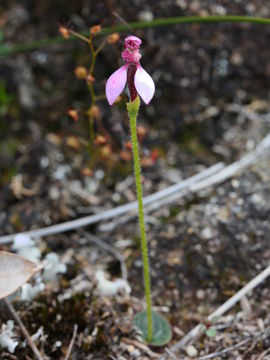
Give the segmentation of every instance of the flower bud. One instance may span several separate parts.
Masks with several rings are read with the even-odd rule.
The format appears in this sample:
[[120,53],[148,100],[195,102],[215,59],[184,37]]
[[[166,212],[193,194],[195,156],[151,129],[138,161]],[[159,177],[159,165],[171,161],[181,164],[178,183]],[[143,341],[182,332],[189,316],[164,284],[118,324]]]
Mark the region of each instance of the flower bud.
[[93,105],[88,111],[88,115],[94,118],[95,119],[96,119],[100,118],[101,114],[99,107],[97,105]]
[[79,150],[81,146],[80,142],[78,138],[74,136],[68,136],[66,140],[66,145],[72,148],[77,151]]
[[101,25],[94,25],[96,26],[92,26],[90,29],[90,34],[92,35],[96,35],[100,33],[101,31]]
[[86,68],[82,66],[79,66],[75,68],[74,72],[77,78],[81,80],[83,80],[87,78],[87,74],[88,72]]
[[122,160],[130,162],[132,160],[132,156],[131,152],[124,150],[120,152],[119,155]]
[[95,80],[95,78],[90,74],[89,73],[86,77],[86,81],[89,83],[93,83]]
[[140,141],[144,141],[143,140],[145,137],[147,133],[147,129],[143,126],[142,125],[138,125],[137,128],[137,134]]
[[117,33],[114,33],[110,34],[107,38],[107,42],[110,44],[114,44],[118,42],[120,38],[119,34]]
[[141,163],[142,167],[149,167],[154,165],[156,161],[159,157],[159,153],[158,149],[153,149],[150,155],[151,156],[149,156],[142,158]]
[[89,73],[86,77],[86,81],[89,83],[87,84],[92,83],[96,80],[95,79],[94,76],[90,74]]
[[152,150],[151,154],[151,158],[153,162],[157,162],[156,161],[159,157],[159,153],[158,149],[153,149],[155,150]]
[[110,146],[108,145],[103,146],[100,150],[100,154],[103,159],[108,159],[111,155],[112,151]]
[[131,141],[129,141],[125,143],[125,148],[130,151],[132,150],[132,145]]
[[60,26],[59,29],[59,31],[63,38],[68,39],[69,37],[69,31],[66,27],[62,26]]
[[97,135],[96,139],[94,140],[94,144],[97,145],[105,145],[107,143],[107,139],[103,136],[101,135]]
[[141,166],[144,167],[151,167],[153,165],[153,161],[151,157],[143,157],[141,160]]
[[78,121],[79,117],[77,110],[71,109],[69,110],[68,110],[67,114],[76,122]]
[[57,146],[61,145],[62,141],[61,137],[58,135],[54,133],[49,133],[46,137],[47,140],[52,144],[56,146]]
[[89,177],[93,176],[93,172],[92,169],[88,168],[83,168],[81,171],[82,176]]

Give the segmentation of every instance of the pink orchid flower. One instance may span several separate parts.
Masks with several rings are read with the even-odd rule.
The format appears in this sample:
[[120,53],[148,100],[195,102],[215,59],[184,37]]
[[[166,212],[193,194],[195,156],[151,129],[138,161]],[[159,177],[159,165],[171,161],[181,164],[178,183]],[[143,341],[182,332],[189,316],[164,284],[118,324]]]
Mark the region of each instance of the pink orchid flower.
[[154,94],[155,90],[155,85],[153,80],[149,74],[144,70],[140,64],[141,55],[139,51],[140,46],[142,42],[138,37],[130,36],[125,39],[124,48],[122,53],[122,57],[126,64],[121,67],[111,75],[107,81],[106,86],[106,95],[108,102],[112,106],[116,99],[123,91],[127,83],[129,90],[131,102],[135,100],[139,93],[140,96],[146,104],[149,104]]

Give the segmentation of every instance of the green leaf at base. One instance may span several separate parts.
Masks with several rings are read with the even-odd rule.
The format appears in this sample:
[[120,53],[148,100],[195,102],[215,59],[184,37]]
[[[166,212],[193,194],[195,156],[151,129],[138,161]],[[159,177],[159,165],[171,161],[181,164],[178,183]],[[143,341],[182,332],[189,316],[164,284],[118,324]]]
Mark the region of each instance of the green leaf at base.
[[137,329],[141,332],[143,339],[151,345],[156,346],[164,346],[170,341],[172,337],[172,333],[170,325],[168,321],[162,316],[156,312],[152,311],[152,330],[153,334],[151,342],[147,341],[148,330],[147,311],[142,311],[136,315],[134,319],[134,323]]
[[214,328],[210,328],[206,331],[206,335],[211,338],[215,337],[217,332],[216,331]]

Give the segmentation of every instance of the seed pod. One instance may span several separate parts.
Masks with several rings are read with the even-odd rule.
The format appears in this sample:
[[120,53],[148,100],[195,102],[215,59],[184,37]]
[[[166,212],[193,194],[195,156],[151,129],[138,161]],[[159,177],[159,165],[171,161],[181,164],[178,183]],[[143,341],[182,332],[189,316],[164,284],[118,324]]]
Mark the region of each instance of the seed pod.
[[107,42],[110,44],[114,44],[118,42],[120,38],[119,34],[117,33],[114,33],[110,34],[107,38]]
[[79,66],[75,68],[74,72],[77,78],[81,80],[82,80],[86,79],[87,75],[88,72],[86,68],[82,66]]
[[63,38],[68,39],[69,37],[69,31],[66,27],[62,26],[60,26],[59,29],[59,31]]
[[71,109],[69,110],[68,110],[67,114],[76,122],[78,121],[79,117],[77,110]]
[[100,33],[101,31],[101,25],[94,25],[96,26],[92,26],[90,29],[90,34],[92,35],[96,35]]
[[93,107],[92,105],[88,112],[89,115],[95,119],[99,119],[101,115],[101,113],[99,107],[97,105],[93,105]]

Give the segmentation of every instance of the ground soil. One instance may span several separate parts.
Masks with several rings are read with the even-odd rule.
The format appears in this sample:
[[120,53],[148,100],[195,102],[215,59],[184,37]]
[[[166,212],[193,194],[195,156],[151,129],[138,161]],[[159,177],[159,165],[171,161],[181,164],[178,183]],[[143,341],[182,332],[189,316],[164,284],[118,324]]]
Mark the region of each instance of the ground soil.
[[[70,135],[88,140],[88,122],[84,113],[90,105],[90,96],[86,86],[74,76],[74,68],[79,65],[90,66],[89,48],[79,41],[68,41],[25,52],[20,52],[0,58],[0,236],[59,223],[136,200],[130,155],[126,148],[129,132],[124,102],[111,108],[104,99],[98,103],[101,114],[95,130],[109,136],[110,155],[96,147],[92,156],[82,145],[68,146]],[[139,122],[147,131],[140,143],[143,161],[144,194],[147,195],[180,181],[220,161],[229,164],[253,149],[269,131],[269,95],[270,75],[269,44],[270,27],[250,24],[206,24],[150,28],[133,32],[143,39],[143,65],[156,81],[156,95],[148,107],[142,105]],[[264,282],[247,298],[214,324],[207,323],[206,317],[268,265],[270,256],[269,244],[270,160],[267,154],[257,164],[216,187],[183,198],[150,214],[146,218],[149,243],[154,306],[170,321],[173,331],[172,345],[198,323],[216,327],[216,336],[212,338],[204,334],[193,342],[197,357],[228,348],[269,327],[269,281]],[[137,220],[133,217],[112,227],[103,222],[77,231],[37,239],[43,256],[52,251],[59,253],[68,270],[29,304],[14,298],[13,304],[31,335],[43,326],[44,336],[36,343],[47,359],[64,359],[73,332],[74,324],[78,324],[78,333],[70,359],[152,359],[155,355],[164,353],[164,349],[148,348],[141,341],[132,324],[133,315],[143,308],[143,283]],[[270,6],[263,0],[215,1],[113,1],[39,2],[15,0],[0,6],[0,19],[6,44],[24,43],[42,38],[56,36],[59,23],[66,24],[78,32],[96,24],[106,26],[123,21],[130,22],[151,16],[155,18],[182,15],[233,14],[270,17]],[[107,251],[87,240],[87,234],[95,235],[124,256],[132,293],[108,298],[99,295],[96,287],[95,272],[101,266],[111,279],[122,276],[119,261]],[[121,41],[114,46],[106,46],[97,60],[95,89],[97,94],[103,94],[106,80],[120,63]],[[257,340],[253,339],[221,355],[214,359],[268,359],[269,333]],[[16,326],[20,343],[13,355],[1,349],[1,359],[23,359],[34,358],[30,348],[24,346],[24,338]],[[75,122],[67,116],[67,109],[80,109],[79,121]],[[2,323],[11,318],[3,307],[0,317]],[[178,359],[188,359],[189,354],[185,349],[176,355]],[[255,119],[244,114],[242,108],[256,115]],[[91,176],[85,171],[91,167]]]

